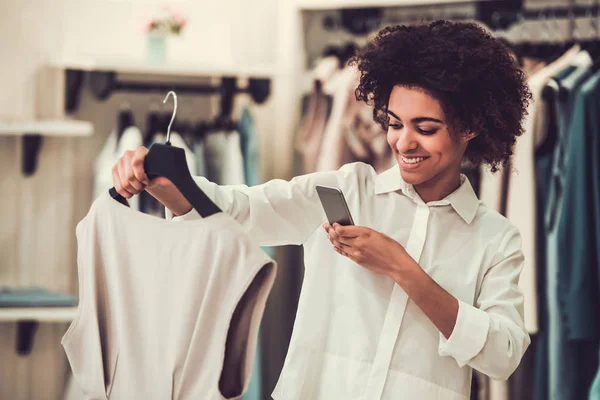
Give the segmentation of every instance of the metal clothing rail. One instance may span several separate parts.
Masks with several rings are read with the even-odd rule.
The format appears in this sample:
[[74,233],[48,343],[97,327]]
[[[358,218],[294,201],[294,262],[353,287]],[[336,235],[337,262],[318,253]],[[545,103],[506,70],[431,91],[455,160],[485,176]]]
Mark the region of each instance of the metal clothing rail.
[[[576,18],[587,17],[597,17],[600,12],[600,4],[581,5],[577,4],[568,4],[564,6],[554,6],[532,9],[524,9],[521,0],[506,0],[472,1],[467,0],[449,3],[435,3],[411,4],[409,8],[424,8],[449,7],[469,5],[474,5],[474,13],[444,13],[444,19],[453,20],[464,20],[475,19],[484,23],[489,27],[505,29],[514,24],[527,20],[570,18],[570,31],[573,32]],[[340,27],[349,32],[358,35],[364,35],[379,29],[385,24],[390,23],[385,16],[384,8],[406,8],[402,6],[395,7],[388,7],[352,8],[338,9],[334,15],[328,15],[323,18],[323,25],[327,31]],[[394,21],[395,24],[401,21]]]
[[[123,91],[141,93],[155,92],[162,93],[174,91],[180,94],[207,95],[221,95],[221,110],[231,110],[234,95],[240,93],[249,93],[255,102],[260,104],[267,100],[270,93],[270,78],[249,78],[247,87],[239,87],[235,76],[222,76],[220,85],[181,83],[170,83],[166,81],[155,82],[124,81],[117,79],[117,71],[89,71],[89,83],[91,91],[95,98],[102,101],[107,99],[115,92]],[[78,108],[80,93],[83,86],[83,76],[86,71],[74,69],[67,69],[65,87],[66,94],[65,109],[68,113],[72,113]]]

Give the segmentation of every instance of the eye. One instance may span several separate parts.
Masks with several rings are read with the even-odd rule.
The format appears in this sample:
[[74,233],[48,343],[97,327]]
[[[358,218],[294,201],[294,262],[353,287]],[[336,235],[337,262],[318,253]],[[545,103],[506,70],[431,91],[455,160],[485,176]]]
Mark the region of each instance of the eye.
[[431,135],[437,132],[437,129],[429,130],[427,130],[419,129],[419,132],[424,135]]
[[402,129],[403,125],[402,124],[398,122],[393,122],[395,123],[389,123],[388,126],[394,130],[397,130]]

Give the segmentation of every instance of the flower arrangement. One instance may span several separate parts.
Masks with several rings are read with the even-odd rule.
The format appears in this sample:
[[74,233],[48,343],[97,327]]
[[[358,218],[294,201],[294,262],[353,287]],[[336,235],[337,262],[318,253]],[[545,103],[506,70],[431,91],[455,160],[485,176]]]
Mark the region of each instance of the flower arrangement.
[[181,14],[171,11],[168,7],[163,7],[161,15],[152,19],[146,26],[146,30],[148,34],[162,35],[166,36],[170,34],[175,35],[180,35],[187,23],[187,20]]

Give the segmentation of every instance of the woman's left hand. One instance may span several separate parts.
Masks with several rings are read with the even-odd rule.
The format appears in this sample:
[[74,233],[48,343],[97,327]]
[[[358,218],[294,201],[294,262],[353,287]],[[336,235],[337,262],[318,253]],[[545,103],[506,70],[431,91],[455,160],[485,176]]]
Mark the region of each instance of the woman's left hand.
[[323,226],[336,252],[349,258],[363,267],[377,273],[389,276],[396,281],[404,269],[413,267],[417,264],[401,244],[388,236],[382,233],[366,227],[356,226],[343,226],[336,223],[332,226],[326,222]]

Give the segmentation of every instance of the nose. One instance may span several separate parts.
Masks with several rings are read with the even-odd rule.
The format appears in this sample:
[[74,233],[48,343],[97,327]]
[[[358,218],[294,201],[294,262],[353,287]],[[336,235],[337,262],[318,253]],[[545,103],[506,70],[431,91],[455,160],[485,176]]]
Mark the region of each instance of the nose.
[[418,144],[415,133],[408,129],[405,128],[397,132],[397,139],[395,145],[397,151],[401,154],[405,154],[415,150],[418,148]]

